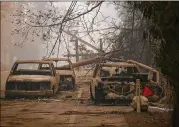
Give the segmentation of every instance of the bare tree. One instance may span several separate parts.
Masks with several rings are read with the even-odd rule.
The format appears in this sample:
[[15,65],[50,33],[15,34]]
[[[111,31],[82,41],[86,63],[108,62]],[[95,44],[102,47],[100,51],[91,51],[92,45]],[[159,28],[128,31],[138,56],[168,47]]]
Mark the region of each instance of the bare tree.
[[116,7],[116,11],[118,12],[120,20],[121,21],[115,24],[114,22],[113,26],[117,29],[119,29],[119,32],[114,32],[114,33],[111,39],[113,43],[113,50],[119,49],[118,50],[120,51],[115,53],[116,57],[123,56],[128,59],[134,59],[138,61],[140,61],[146,64],[151,65],[152,63],[152,58],[150,48],[150,43],[151,39],[148,35],[148,31],[146,29],[149,21],[148,21],[144,18],[142,13],[134,8],[134,4],[130,4],[130,5],[125,2],[114,2],[114,3]]
[[[34,36],[42,38],[43,41],[47,42],[47,47],[46,45],[48,57],[55,53],[54,52],[55,48],[57,48],[57,58],[59,54],[60,41],[61,43],[62,37],[63,29],[67,28],[69,29],[71,25],[76,23],[79,22],[80,17],[81,17],[95,10],[98,6],[99,8],[103,2],[104,1],[98,2],[88,2],[86,6],[87,7],[85,11],[81,12],[81,10],[77,11],[78,10],[77,5],[76,7],[77,3],[78,2],[72,1],[68,9],[69,10],[59,10],[52,2],[47,5],[48,6],[46,10],[41,10],[31,9],[24,4],[21,5],[12,16],[14,17],[14,21],[12,22],[18,27],[11,33],[14,34],[20,34],[24,40],[21,42],[16,43],[16,45],[20,45],[21,46],[23,45],[26,40],[27,42],[29,36]],[[49,51],[50,45],[52,45],[51,49]],[[30,40],[34,42],[34,39]]]

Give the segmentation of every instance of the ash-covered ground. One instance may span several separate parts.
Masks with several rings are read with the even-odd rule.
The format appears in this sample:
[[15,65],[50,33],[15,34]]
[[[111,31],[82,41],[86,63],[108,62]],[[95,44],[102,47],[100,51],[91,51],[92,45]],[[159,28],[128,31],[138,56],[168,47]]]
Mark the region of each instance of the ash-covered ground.
[[39,126],[48,127],[72,127],[70,126],[79,127],[170,127],[171,115],[169,112],[158,110],[149,107],[149,112],[136,113],[131,106],[107,105],[94,105],[90,99],[89,84],[87,81],[80,79],[80,81],[77,85],[77,91],[69,91],[59,92],[56,96],[49,98],[42,98],[30,99],[24,98],[9,100],[5,99],[1,99],[1,121],[0,123],[2,127],[41,127]]

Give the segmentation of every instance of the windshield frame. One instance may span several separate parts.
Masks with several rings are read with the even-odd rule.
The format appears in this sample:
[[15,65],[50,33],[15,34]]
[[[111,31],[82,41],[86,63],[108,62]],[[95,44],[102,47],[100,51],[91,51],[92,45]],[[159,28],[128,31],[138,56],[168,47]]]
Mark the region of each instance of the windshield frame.
[[[16,61],[12,67],[9,76],[10,74],[10,76],[15,74],[13,74],[16,70],[17,72],[17,69],[18,65],[23,64],[38,64],[38,70],[36,71],[40,70],[39,71],[41,70],[39,69],[42,64],[48,64],[50,68],[49,69],[50,74],[51,72],[50,76],[55,76],[55,72],[52,70],[55,70],[53,64],[54,63],[47,62],[49,63],[45,62],[44,63],[42,62],[32,62],[34,61],[30,62],[18,62]],[[32,69],[26,69],[29,70],[34,70]],[[26,74],[21,74],[24,75]]]

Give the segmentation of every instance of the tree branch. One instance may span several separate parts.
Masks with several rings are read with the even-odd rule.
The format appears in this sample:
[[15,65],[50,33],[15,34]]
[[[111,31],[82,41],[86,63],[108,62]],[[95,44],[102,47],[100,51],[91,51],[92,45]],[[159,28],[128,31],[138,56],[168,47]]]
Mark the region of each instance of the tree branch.
[[[75,19],[81,17],[81,16],[86,14],[92,11],[96,8],[102,4],[102,2],[103,2],[105,1],[100,1],[100,2],[89,10],[85,12],[80,14],[77,16],[72,18],[68,18],[65,20],[63,22],[64,23]],[[32,27],[46,27],[57,26],[62,24],[62,22],[57,23],[56,24],[42,25],[33,25],[26,22],[25,21],[26,24]]]

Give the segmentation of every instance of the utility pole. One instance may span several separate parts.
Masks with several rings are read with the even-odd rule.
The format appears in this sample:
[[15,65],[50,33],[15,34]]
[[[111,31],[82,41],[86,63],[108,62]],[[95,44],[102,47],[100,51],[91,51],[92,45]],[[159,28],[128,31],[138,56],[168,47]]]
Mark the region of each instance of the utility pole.
[[79,39],[77,40],[88,46],[96,50],[97,51],[99,51],[99,49],[86,41],[82,39],[75,34],[72,34],[71,32],[63,30],[63,32],[64,32],[69,35],[73,37],[74,38]]
[[[76,57],[76,62],[79,61],[79,56],[86,57],[100,55],[104,53],[103,50],[103,43],[101,38],[100,41],[100,49],[94,46],[86,41],[82,39],[76,35],[77,33],[77,32],[76,30],[74,34],[71,33],[71,32],[63,30],[63,32],[64,32],[69,35],[73,37],[71,38],[73,39],[69,40],[75,42],[76,53],[74,54],[69,54],[69,53],[66,55],[63,56],[68,57]],[[79,53],[78,41],[79,41],[84,44],[88,46],[97,51],[97,53],[91,53],[93,54],[86,53],[82,54],[84,53]]]

